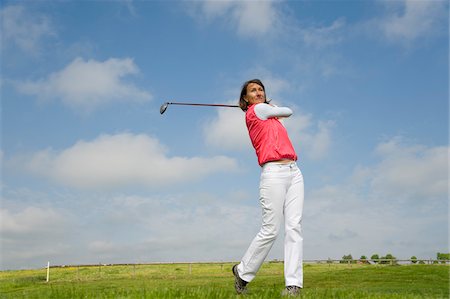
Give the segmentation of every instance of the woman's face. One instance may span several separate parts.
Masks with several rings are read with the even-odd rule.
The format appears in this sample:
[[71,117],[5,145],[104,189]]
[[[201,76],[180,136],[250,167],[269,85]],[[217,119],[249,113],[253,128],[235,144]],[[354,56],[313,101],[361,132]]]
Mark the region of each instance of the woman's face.
[[265,93],[263,87],[258,84],[254,83],[250,83],[247,87],[246,92],[246,96],[245,94],[244,98],[250,105],[261,103],[264,103],[266,98]]

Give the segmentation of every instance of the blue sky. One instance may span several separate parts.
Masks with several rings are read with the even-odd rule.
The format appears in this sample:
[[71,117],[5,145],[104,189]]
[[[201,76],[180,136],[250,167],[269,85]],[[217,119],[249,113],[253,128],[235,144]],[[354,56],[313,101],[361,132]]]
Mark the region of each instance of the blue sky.
[[[42,267],[49,259],[52,264],[199,261],[238,261],[259,229],[261,219],[258,198],[259,168],[240,109],[172,106],[160,116],[159,107],[165,101],[189,101],[201,103],[236,103],[243,81],[258,77],[265,83],[267,94],[276,104],[291,107],[295,114],[284,122],[299,155],[299,163],[305,178],[304,259],[321,259],[390,253],[399,258],[434,258],[437,252],[448,252],[448,112],[448,1],[130,1],[2,1],[1,86],[2,110],[1,187],[1,269]],[[282,238],[272,248],[269,259],[283,259]]]

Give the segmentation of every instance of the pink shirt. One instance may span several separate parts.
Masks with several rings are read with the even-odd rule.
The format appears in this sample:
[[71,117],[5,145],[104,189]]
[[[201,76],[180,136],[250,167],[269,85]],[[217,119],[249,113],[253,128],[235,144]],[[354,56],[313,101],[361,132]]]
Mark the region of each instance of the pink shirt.
[[[285,108],[273,107],[262,102],[261,104],[251,105],[246,112],[246,123],[252,144],[255,149],[259,165],[262,165],[268,162],[284,159],[297,160],[297,156],[285,128],[276,117],[289,116],[293,113],[289,108]],[[254,107],[258,107],[256,113]]]

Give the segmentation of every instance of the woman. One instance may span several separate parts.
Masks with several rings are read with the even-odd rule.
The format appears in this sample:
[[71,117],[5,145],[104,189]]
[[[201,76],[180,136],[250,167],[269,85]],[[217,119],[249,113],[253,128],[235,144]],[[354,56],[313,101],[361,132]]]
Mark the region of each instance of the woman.
[[277,107],[268,103],[266,99],[265,88],[261,80],[255,79],[244,83],[241,92],[239,103],[240,108],[246,112],[245,118],[251,141],[255,149],[259,164],[262,168],[260,180],[260,203],[262,207],[262,227],[250,245],[240,263],[233,266],[232,271],[235,277],[235,289],[238,294],[244,293],[249,282],[253,280],[269,252],[280,230],[284,218],[285,237],[284,242],[284,271],[286,288],[283,292],[284,295],[299,295],[303,286],[302,251],[303,244],[302,229],[302,216],[304,196],[304,189],[303,176],[296,163],[297,157],[286,130],[278,119],[292,115],[292,110],[286,107]]

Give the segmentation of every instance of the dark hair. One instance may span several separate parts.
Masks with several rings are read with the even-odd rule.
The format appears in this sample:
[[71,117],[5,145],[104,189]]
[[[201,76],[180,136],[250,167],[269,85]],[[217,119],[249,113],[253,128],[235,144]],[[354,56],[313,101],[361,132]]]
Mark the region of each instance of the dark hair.
[[[263,88],[265,94],[265,88],[261,80],[257,79],[253,79],[248,81],[247,81],[243,84],[240,95],[239,102],[239,106],[243,111],[247,111],[248,107],[248,103],[244,98],[247,94],[247,88],[249,84],[253,83],[257,84]],[[265,102],[267,102],[267,100],[265,97]]]

